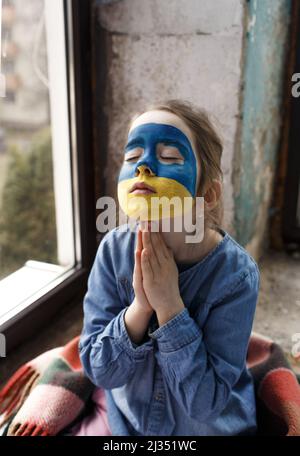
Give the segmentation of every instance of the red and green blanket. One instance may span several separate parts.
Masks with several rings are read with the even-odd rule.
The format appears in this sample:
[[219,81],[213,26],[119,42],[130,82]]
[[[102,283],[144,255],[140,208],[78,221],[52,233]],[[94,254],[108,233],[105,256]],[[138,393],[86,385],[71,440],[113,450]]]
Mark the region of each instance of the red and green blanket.
[[[95,387],[88,378],[84,375],[79,356],[78,345],[80,336],[77,336],[64,346],[54,348],[45,352],[21,366],[12,376],[0,391],[0,436],[53,436],[62,433],[64,429],[79,421],[90,412],[91,400],[92,393]],[[257,409],[258,435],[282,435],[291,436],[300,435],[300,376],[296,375],[282,349],[276,342],[252,332],[248,348],[247,365],[253,375],[255,386]]]

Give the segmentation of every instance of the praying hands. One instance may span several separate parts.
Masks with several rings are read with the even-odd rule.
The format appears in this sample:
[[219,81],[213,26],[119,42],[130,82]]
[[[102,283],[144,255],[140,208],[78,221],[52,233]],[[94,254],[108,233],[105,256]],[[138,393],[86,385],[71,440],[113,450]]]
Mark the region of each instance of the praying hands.
[[178,269],[171,249],[166,245],[164,240],[159,232],[154,232],[138,229],[135,256],[135,264],[133,278],[133,285],[138,305],[147,313],[156,312],[158,321],[160,325],[165,323],[179,313],[185,307],[180,295],[178,280]]

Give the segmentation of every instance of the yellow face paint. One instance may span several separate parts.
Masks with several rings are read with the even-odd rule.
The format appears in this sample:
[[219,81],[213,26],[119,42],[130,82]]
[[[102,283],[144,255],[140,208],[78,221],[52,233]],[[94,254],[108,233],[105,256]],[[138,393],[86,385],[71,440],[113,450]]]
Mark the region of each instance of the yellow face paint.
[[[124,161],[119,177],[118,186],[118,200],[123,211],[130,217],[142,220],[155,220],[179,216],[191,209],[195,201],[197,173],[196,157],[189,140],[181,130],[171,125],[148,123],[139,126],[132,130],[129,135],[125,153],[137,149],[141,152],[135,160]],[[156,147],[158,143],[168,144],[178,149],[183,160],[174,160],[169,163],[165,160],[163,161],[157,157],[157,151]],[[137,183],[143,183],[153,188],[154,192],[146,193],[132,192],[132,186]]]
[[[190,194],[184,186],[175,180],[169,178],[159,177],[149,177],[142,175],[138,177],[121,181],[118,185],[118,199],[121,207],[125,214],[135,219],[146,220],[158,220],[164,218],[172,218],[181,215],[191,209],[193,205],[193,199]],[[136,194],[130,193],[131,187],[138,182],[142,182],[149,185],[155,189],[157,193],[141,194]]]

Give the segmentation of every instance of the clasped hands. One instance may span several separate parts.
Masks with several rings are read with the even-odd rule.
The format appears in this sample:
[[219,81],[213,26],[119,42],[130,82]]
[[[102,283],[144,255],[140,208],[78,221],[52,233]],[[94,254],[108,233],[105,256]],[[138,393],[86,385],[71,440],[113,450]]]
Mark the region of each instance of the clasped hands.
[[136,303],[141,310],[150,315],[155,310],[160,326],[176,315],[185,307],[180,294],[178,280],[178,269],[172,251],[166,244],[161,233],[139,228],[137,234],[137,240],[135,252],[135,264],[133,274],[133,286],[135,293]]

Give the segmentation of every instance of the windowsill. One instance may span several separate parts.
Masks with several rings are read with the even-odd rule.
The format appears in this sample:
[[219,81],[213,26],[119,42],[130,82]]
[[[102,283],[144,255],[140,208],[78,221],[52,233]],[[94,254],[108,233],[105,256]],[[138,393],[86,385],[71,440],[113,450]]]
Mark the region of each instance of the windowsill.
[[0,315],[0,327],[22,310],[27,307],[68,277],[74,272],[74,268],[68,268],[61,266],[43,262],[28,260],[25,265],[0,281],[0,294],[1,298]]

